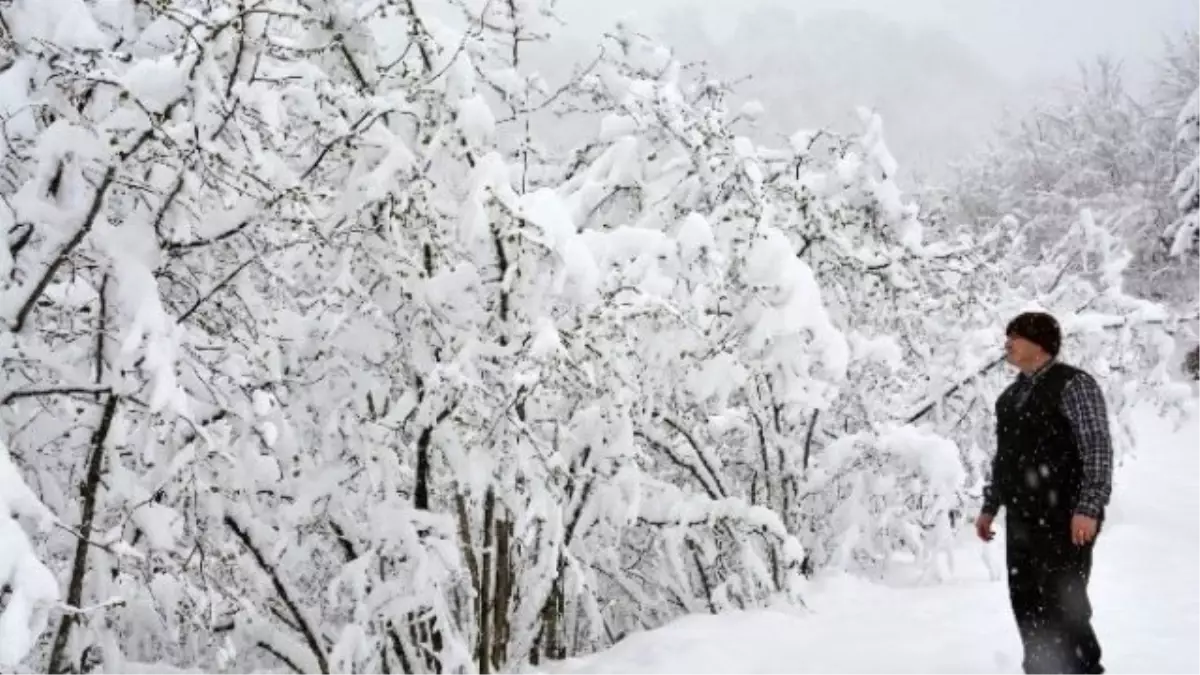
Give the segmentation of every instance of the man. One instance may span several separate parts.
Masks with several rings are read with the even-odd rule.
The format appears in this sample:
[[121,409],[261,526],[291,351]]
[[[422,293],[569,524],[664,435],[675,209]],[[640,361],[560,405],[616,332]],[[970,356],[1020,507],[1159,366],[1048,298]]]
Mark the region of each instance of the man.
[[1003,392],[996,402],[997,444],[990,482],[984,490],[984,504],[976,523],[978,536],[986,542],[994,538],[993,521],[1001,506],[1006,509],[1006,545],[1010,601],[1024,650],[1023,668],[1026,673],[1102,673],[1101,648],[1091,625],[1092,612],[1087,590],[1093,548],[1111,492],[1112,450],[1104,396],[1093,376],[1056,360],[1062,343],[1058,322],[1047,313],[1033,312],[1018,315],[1006,328],[1006,360],[1020,371],[1016,381]]

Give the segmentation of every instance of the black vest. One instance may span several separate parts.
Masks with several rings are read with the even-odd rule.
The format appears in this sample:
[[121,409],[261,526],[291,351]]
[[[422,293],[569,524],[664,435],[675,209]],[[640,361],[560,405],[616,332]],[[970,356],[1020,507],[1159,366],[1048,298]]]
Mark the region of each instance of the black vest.
[[1069,521],[1079,497],[1082,477],[1082,461],[1068,421],[1062,409],[1062,393],[1067,383],[1081,371],[1068,365],[1055,363],[1037,376],[1031,385],[1019,383],[1009,387],[998,399],[996,405],[998,452],[993,482],[1010,516],[1051,525]]

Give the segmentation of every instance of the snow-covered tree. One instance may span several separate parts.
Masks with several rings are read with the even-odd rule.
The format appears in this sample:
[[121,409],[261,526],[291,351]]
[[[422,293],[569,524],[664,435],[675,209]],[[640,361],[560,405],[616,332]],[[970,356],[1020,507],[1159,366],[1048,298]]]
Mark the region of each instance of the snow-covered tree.
[[[1000,299],[1043,297],[1005,284],[1018,259],[991,239],[923,231],[919,212],[900,195],[878,117],[864,110],[862,134],[797,133],[787,148],[768,147],[741,130],[754,108],[730,109],[727,85],[691,76],[669,51],[623,23],[610,35],[600,58],[553,87],[529,67],[526,49],[554,25],[548,6],[535,2],[217,1],[23,0],[0,9],[0,455],[2,657],[51,672],[177,667],[210,671],[379,672],[493,672],[578,654],[689,612],[747,607],[802,597],[804,576],[826,566],[878,570],[899,550],[932,564],[946,545],[972,477],[971,457],[943,386],[990,349]],[[534,119],[594,115],[594,134],[567,154],[552,150]],[[1109,265],[1101,267],[1108,322],[1134,316]],[[1101,229],[1082,223],[1085,242],[1107,261],[1117,256]],[[1073,267],[1062,287],[1084,300],[1086,276]]]
[[[1071,216],[1080,200],[1127,198],[1123,193],[1152,182],[1156,152],[1145,131],[1146,121],[1139,105],[1128,95],[1118,66],[1102,58],[1093,65],[1082,69],[1079,79],[1063,86],[1057,98],[1046,102],[1012,126],[1002,127],[990,150],[963,165],[961,182],[954,187],[964,215],[973,219],[1001,217],[1010,213],[1021,219],[1037,218],[1047,222]],[[1061,223],[1055,231],[1045,227],[1042,236],[1053,241],[1066,227]]]
[[[66,1],[5,7],[6,44],[13,61],[4,75],[6,263],[3,289],[5,428],[18,463],[37,473],[42,500],[74,526],[75,535],[47,541],[47,558],[62,570],[67,606],[116,595],[124,605],[84,616],[71,612],[56,617],[43,663],[53,672],[146,660],[213,668],[258,668],[285,663],[298,670],[356,669],[364,632],[381,642],[392,637],[397,660],[404,658],[403,633],[349,596],[314,594],[340,575],[354,544],[338,531],[392,511],[389,530],[369,552],[390,582],[371,589],[409,607],[398,619],[440,609],[437,585],[455,566],[454,558],[430,563],[444,540],[455,554],[453,525],[400,502],[403,492],[378,483],[359,490],[343,477],[397,481],[400,471],[380,477],[354,472],[369,445],[335,436],[355,426],[340,405],[362,365],[338,338],[350,298],[343,291],[352,257],[335,239],[337,185],[383,146],[390,162],[414,157],[378,123],[409,118],[402,98],[364,94],[336,68],[358,69],[351,46],[365,39],[349,6],[276,3],[169,4],[109,3],[101,7]],[[430,72],[406,71],[401,93]],[[380,429],[365,425],[365,442],[379,441]],[[349,494],[326,516],[333,494]],[[359,341],[369,357],[384,351]],[[377,7],[366,18],[396,11]]]
[[1181,169],[1192,160],[1186,152],[1181,165],[1174,120],[1185,103],[1177,91],[1186,86],[1185,98],[1195,89],[1198,73],[1193,38],[1186,37],[1179,45],[1169,45],[1163,65],[1159,66],[1161,82],[1151,100],[1137,100],[1123,83],[1119,66],[1102,58],[1083,70],[1077,81],[1065,85],[1057,98],[1044,102],[1030,114],[1001,129],[989,149],[963,163],[952,189],[955,218],[995,224],[1009,214],[1030,225],[1026,238],[1036,242],[1035,253],[1061,239],[1082,208],[1088,208],[1110,223],[1134,255],[1126,274],[1131,292],[1184,307],[1196,298],[1195,261],[1170,260],[1165,232],[1175,232],[1180,215],[1171,189]]
[[1175,197],[1180,216],[1171,225],[1167,232],[1171,242],[1171,252],[1175,255],[1200,250],[1200,88],[1196,88],[1178,114],[1176,141],[1189,156],[1172,186],[1171,194]]
[[[1196,191],[1200,166],[1196,163],[1200,152],[1200,134],[1197,130],[1200,83],[1200,34],[1191,29],[1178,40],[1168,42],[1156,68],[1158,77],[1154,90],[1155,119],[1162,121],[1160,134],[1173,152],[1165,152],[1164,156],[1169,158],[1170,194],[1174,201],[1174,209],[1167,210],[1171,218],[1165,227],[1164,234],[1172,255],[1161,260],[1161,269],[1177,272],[1186,288],[1194,287],[1197,263],[1196,222]],[[1200,335],[1192,334],[1192,347],[1183,360],[1182,369],[1194,379],[1200,376],[1200,346],[1196,345]]]

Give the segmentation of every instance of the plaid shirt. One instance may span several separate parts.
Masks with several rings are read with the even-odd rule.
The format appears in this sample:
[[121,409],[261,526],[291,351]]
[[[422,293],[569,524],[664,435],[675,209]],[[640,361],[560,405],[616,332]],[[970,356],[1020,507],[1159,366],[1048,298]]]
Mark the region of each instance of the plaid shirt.
[[[1113,453],[1104,395],[1094,377],[1082,372],[1066,383],[1062,393],[1061,408],[1069,423],[1082,463],[1083,474],[1079,500],[1075,508],[1076,513],[1097,518],[1110,499],[1112,485]],[[1020,375],[1013,385],[1018,397],[1018,405],[1023,405],[1037,380],[1052,365],[1052,361],[1032,375]],[[995,514],[999,509],[999,497],[989,484],[984,491],[984,513]]]

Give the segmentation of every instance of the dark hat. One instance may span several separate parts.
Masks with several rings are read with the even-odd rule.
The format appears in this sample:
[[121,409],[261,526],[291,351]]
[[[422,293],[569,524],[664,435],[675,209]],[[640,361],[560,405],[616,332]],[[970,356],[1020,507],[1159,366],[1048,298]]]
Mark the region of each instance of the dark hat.
[[1019,315],[1010,321],[1006,329],[1006,336],[1023,338],[1038,345],[1052,357],[1056,357],[1060,351],[1062,339],[1060,327],[1056,319],[1049,314],[1042,312],[1027,312]]

